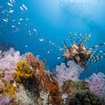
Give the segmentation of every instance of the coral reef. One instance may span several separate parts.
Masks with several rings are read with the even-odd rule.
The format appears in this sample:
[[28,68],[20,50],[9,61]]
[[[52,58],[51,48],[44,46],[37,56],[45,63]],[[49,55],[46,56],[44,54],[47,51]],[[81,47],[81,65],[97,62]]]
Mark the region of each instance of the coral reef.
[[3,85],[2,89],[0,86],[0,97],[1,95],[0,100],[0,105],[7,105],[8,102],[8,105],[13,105],[14,103],[16,90],[17,87],[15,87],[13,81],[11,81],[7,83],[2,82],[2,87]]
[[60,105],[61,103],[61,96],[57,81],[54,79],[52,75],[48,75],[44,69],[45,61],[44,59],[42,62],[38,62],[36,57],[36,60],[35,58],[31,53],[27,53],[25,56],[25,60],[32,68],[32,69],[38,78],[38,79],[40,83],[41,90],[45,92],[46,94],[50,94],[48,96],[48,104],[58,105],[56,104]]
[[17,64],[16,73],[12,73],[12,75],[15,81],[18,83],[23,85],[25,89],[29,91],[31,95],[37,98],[36,101],[38,105],[39,101],[41,103],[43,103],[40,95],[42,95],[39,93],[43,92],[43,93],[48,95],[47,102],[47,104],[60,105],[61,105],[61,95],[57,81],[54,79],[52,75],[48,75],[44,69],[45,61],[44,59],[42,62],[39,62],[36,57],[36,60],[35,57],[30,53],[27,53],[25,56],[25,61],[19,61]]
[[85,80],[89,83],[90,89],[91,91],[98,96],[99,96],[105,100],[105,75],[103,73],[99,72],[98,74],[92,73],[94,74],[90,77],[88,77],[90,78]]
[[33,71],[32,71],[27,63],[24,62],[26,61],[19,61],[17,64],[16,72],[17,71],[16,73],[12,73],[12,76],[17,83],[23,84],[25,88],[29,90],[33,95],[34,93],[33,92],[37,93],[38,96],[39,94],[39,83],[37,78]]
[[15,73],[15,70],[17,62],[21,60],[22,58],[22,56],[20,56],[20,52],[19,51],[15,51],[13,48],[9,48],[11,49],[5,52],[0,51],[1,52],[2,52],[0,55],[0,71],[3,71],[4,75],[4,79],[7,81],[13,80],[12,76],[11,75],[14,71]]
[[83,91],[89,91],[89,86],[87,82],[83,81],[76,81],[69,80],[65,81],[61,87],[62,88],[62,92],[63,98],[65,94],[66,96],[66,97],[65,101],[66,105],[70,104],[69,103],[70,98],[74,97],[76,94],[77,93]]
[[34,98],[33,100],[32,97],[29,91],[28,90],[26,91],[23,86],[21,86],[16,93],[15,97],[16,96],[15,104],[16,103],[18,105],[38,105],[34,102]]
[[101,99],[96,96],[97,95],[103,98],[104,100],[105,94],[104,95],[105,90],[104,86],[105,82],[105,78],[104,80],[105,75],[101,73],[95,74],[94,74],[88,79],[84,81],[83,80],[79,80],[79,76],[83,69],[73,61],[68,61],[66,66],[65,62],[60,64],[62,65],[57,65],[56,68],[56,76],[48,71],[45,71],[45,60],[41,61],[38,60],[38,57],[35,58],[32,53],[27,53],[23,56],[21,56],[19,52],[14,50],[15,49],[10,48],[10,50],[6,52],[4,52],[0,51],[0,101],[0,105],[81,105],[82,102],[83,104],[84,105],[102,105],[101,103]]
[[56,73],[57,82],[58,80],[60,87],[62,85],[64,81],[69,80],[78,80],[79,78],[79,76],[83,70],[82,68],[73,61],[68,61],[67,63],[67,67],[65,63],[61,63],[61,64],[56,66],[56,70],[57,74]]
[[74,96],[74,97],[70,99],[70,101],[69,105],[104,105],[102,102],[102,100],[94,94],[88,91],[83,91],[78,93]]

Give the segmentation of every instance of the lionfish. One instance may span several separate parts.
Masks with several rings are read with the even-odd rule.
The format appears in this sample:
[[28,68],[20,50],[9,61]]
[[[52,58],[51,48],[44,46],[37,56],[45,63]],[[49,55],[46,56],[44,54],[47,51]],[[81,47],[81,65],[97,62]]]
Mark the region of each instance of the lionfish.
[[89,34],[90,35],[85,34],[83,37],[81,33],[77,38],[77,40],[75,39],[77,35],[75,32],[73,39],[72,37],[72,33],[70,31],[70,42],[67,38],[67,42],[71,45],[70,46],[69,48],[68,45],[67,45],[65,40],[63,45],[62,41],[61,43],[65,49],[65,51],[62,55],[62,57],[73,60],[78,64],[80,64],[80,66],[86,69],[87,69],[87,62],[92,63],[92,62],[96,62],[101,59],[105,58],[104,54],[102,57],[102,55],[99,54],[103,54],[105,53],[105,51],[98,51],[94,48],[96,48],[100,46],[105,45],[105,43],[102,43],[93,47],[89,48],[85,47],[86,42],[87,42],[91,35]]

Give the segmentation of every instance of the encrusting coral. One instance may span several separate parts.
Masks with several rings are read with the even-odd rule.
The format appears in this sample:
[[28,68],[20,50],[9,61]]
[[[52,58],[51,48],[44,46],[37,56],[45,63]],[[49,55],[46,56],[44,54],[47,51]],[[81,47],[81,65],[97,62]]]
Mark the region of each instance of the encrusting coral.
[[[2,93],[0,99],[0,105],[5,105],[8,103],[8,105],[12,104],[13,105],[14,104],[14,100],[17,98],[15,98],[16,88],[14,85],[13,81],[9,82],[4,84],[4,88],[2,88],[1,93]],[[3,104],[1,104],[1,103],[2,103]]]
[[78,92],[74,97],[70,99],[70,101],[69,105],[104,105],[102,102],[102,100],[94,94],[88,91],[81,91],[83,92]]

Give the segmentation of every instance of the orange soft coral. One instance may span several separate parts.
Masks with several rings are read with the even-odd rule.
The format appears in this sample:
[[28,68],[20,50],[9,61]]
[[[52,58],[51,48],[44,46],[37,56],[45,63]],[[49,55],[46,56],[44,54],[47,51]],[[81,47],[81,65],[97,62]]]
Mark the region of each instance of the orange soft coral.
[[42,90],[47,93],[49,93],[48,103],[50,104],[50,103],[54,105],[61,105],[61,95],[58,85],[57,80],[56,82],[54,78],[53,77],[53,76],[47,74],[45,70],[44,71],[45,61],[44,59],[42,62],[38,62],[37,57],[35,60],[35,58],[31,53],[27,53],[25,56],[25,62],[31,66],[32,68],[32,69],[36,75],[40,83],[41,89]]

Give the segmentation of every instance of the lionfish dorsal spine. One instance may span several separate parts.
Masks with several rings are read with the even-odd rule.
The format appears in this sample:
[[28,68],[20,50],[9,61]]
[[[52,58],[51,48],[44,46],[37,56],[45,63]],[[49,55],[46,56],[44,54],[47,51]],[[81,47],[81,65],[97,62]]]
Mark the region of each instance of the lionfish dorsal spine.
[[70,39],[72,46],[73,44],[72,37],[72,33],[70,31]]
[[67,38],[67,41],[70,45],[71,47],[71,44],[69,40]]
[[76,42],[77,45],[79,41],[82,35],[83,34],[80,34]]
[[87,42],[91,35],[89,33],[89,35],[85,37],[86,38],[82,41],[82,45],[83,45]]
[[79,42],[80,45],[82,45],[82,43],[85,39],[87,35],[86,33],[83,37],[82,36]]
[[74,36],[74,45],[75,43],[75,39],[77,34],[76,33],[75,31]]
[[68,44],[67,46],[66,41],[64,41],[64,43],[66,47],[67,48],[68,48]]
[[62,46],[66,49],[66,46],[61,42],[60,42]]

